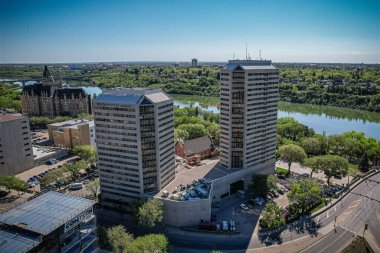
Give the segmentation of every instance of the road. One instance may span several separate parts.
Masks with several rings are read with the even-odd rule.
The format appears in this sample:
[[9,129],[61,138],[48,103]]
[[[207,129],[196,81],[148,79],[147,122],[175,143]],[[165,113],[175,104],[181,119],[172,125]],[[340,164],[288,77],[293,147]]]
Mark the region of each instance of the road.
[[[380,174],[376,174],[368,180],[358,186],[348,194],[347,199],[351,199],[351,204],[337,218],[336,225],[336,229],[331,232],[326,236],[314,244],[301,252],[308,253],[324,252],[328,253],[339,252],[351,243],[356,235],[364,235],[367,240],[375,252],[380,252]],[[368,224],[368,230],[364,231],[365,222]]]
[[243,235],[231,235],[233,236],[183,232],[179,229],[167,228],[165,232],[168,236],[170,241],[174,246],[173,252],[199,252],[200,249],[215,249],[234,252],[301,252],[311,253],[320,252],[339,252],[352,242],[353,238],[358,234],[362,235],[365,221],[370,225],[365,233],[365,237],[369,242],[375,252],[380,252],[380,209],[379,203],[380,193],[380,173],[374,175],[364,182],[360,184],[337,203],[327,211],[312,219],[304,219],[288,225],[285,230],[276,232],[257,234],[257,227],[250,237]]

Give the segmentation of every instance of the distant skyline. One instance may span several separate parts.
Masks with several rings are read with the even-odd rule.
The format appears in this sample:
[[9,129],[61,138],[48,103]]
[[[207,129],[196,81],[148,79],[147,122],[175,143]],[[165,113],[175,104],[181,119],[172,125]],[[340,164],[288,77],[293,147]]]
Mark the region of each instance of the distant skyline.
[[256,60],[261,49],[263,58],[270,59],[275,62],[366,63],[380,63],[380,0],[335,0],[304,1],[300,0],[279,1],[269,0],[202,1],[198,0],[133,1],[75,0],[56,1],[40,0],[27,1],[15,0],[1,0],[0,5],[0,63],[58,63],[128,61],[190,61],[195,57],[201,62],[213,61],[224,62],[233,58],[245,59],[245,46],[247,42],[249,55]]

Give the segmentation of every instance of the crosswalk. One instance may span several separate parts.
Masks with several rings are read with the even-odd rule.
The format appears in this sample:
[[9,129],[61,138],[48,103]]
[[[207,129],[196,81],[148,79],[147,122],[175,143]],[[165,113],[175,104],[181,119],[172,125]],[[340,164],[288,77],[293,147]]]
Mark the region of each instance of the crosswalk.
[[[357,199],[351,202],[351,203],[348,207],[345,212],[337,216],[335,216],[336,218],[336,222],[335,220],[336,225],[340,225],[352,212],[357,206],[359,206],[363,199],[363,197],[361,197]],[[323,213],[315,218],[316,222],[318,223],[324,219],[329,219],[327,218],[333,217],[334,214],[342,208],[343,208],[343,204],[341,202],[340,207],[338,203],[332,208],[331,208],[324,213]]]

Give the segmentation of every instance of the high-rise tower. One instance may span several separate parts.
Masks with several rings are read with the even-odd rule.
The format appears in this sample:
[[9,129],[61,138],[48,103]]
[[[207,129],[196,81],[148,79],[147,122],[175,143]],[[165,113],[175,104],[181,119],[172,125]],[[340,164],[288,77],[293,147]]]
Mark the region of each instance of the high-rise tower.
[[221,117],[220,164],[224,167],[231,169],[235,169],[242,168],[255,173],[271,173],[274,169],[276,141],[277,108],[278,98],[279,72],[271,63],[271,61],[263,60],[230,60],[227,65],[221,69],[221,90],[220,88]]
[[94,104],[95,127],[97,147],[98,163],[100,174],[100,184],[103,201],[117,205],[125,203],[132,199],[158,192],[175,178],[174,142],[173,100],[160,89],[122,88],[103,91]]

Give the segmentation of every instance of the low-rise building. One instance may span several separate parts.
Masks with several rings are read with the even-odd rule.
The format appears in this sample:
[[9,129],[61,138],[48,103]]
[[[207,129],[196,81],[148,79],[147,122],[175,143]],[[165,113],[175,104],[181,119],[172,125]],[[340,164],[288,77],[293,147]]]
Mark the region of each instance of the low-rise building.
[[28,169],[32,167],[34,163],[32,147],[31,142],[31,135],[29,122],[28,118],[24,117],[20,114],[12,114],[4,112],[1,112],[0,117],[0,175],[12,175]]
[[70,252],[93,253],[98,252],[96,221],[93,209],[94,201],[66,194],[50,191],[31,200],[5,213],[0,215],[0,252],[15,253],[23,252],[27,253],[42,252],[58,252],[65,253]]
[[213,141],[210,136],[205,136],[197,138],[191,140],[183,141],[182,140],[178,141],[177,142],[175,146],[175,151],[176,155],[181,157],[185,159],[189,162],[198,162],[202,159],[213,157],[218,155],[218,152]]
[[71,120],[63,122],[55,123],[48,125],[48,129],[49,139],[52,140],[55,146],[63,147],[69,149],[73,149],[77,145],[91,145],[95,146],[95,137],[94,122],[93,120],[79,119],[74,119],[76,120]]

